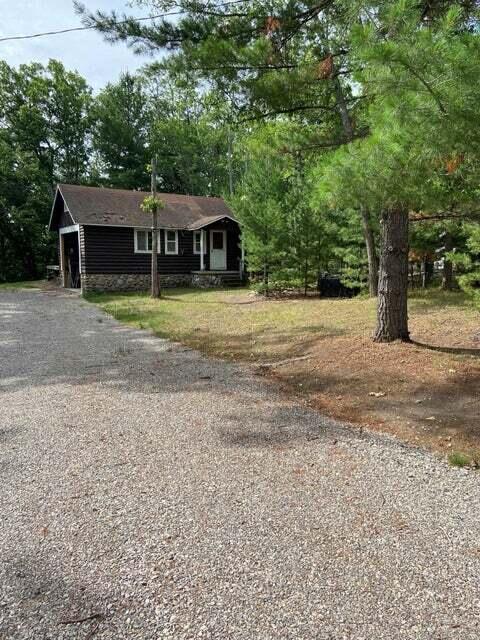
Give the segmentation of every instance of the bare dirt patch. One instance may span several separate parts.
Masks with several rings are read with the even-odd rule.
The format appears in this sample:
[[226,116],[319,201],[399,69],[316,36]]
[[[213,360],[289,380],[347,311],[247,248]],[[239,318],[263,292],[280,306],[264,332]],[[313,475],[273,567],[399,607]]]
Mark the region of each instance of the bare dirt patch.
[[329,415],[377,430],[387,432],[407,441],[445,452],[460,450],[478,455],[480,451],[480,360],[476,357],[437,353],[411,344],[378,345],[365,338],[339,336],[311,346],[312,359],[295,361],[270,370],[270,374],[308,398],[312,405]]

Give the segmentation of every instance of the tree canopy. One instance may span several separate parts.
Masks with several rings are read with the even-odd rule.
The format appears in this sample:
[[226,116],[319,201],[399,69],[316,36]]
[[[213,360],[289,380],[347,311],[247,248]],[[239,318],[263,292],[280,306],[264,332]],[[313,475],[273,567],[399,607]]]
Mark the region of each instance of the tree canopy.
[[[44,199],[56,179],[137,189],[149,187],[148,162],[156,155],[160,191],[226,196],[242,222],[250,271],[270,286],[276,281],[309,287],[324,270],[337,270],[345,282],[366,287],[379,298],[379,311],[401,307],[402,329],[396,329],[379,316],[379,339],[408,338],[406,296],[408,261],[430,262],[443,259],[445,271],[456,269],[459,283],[472,293],[477,283],[479,134],[476,125],[479,113],[479,37],[477,3],[472,0],[353,0],[276,0],[266,3],[255,0],[137,0],[133,3],[163,16],[147,22],[114,13],[91,11],[75,3],[85,25],[95,27],[109,42],[125,42],[133,51],[153,53],[154,60],[135,76],[125,74],[94,96],[83,80],[53,61],[45,68],[35,64],[14,69],[2,65],[0,138],[4,189],[4,242],[13,248],[12,229],[26,220],[38,225],[36,234],[45,233],[40,203],[32,214],[27,183],[33,184]],[[453,278],[444,278],[444,286],[451,286]]]

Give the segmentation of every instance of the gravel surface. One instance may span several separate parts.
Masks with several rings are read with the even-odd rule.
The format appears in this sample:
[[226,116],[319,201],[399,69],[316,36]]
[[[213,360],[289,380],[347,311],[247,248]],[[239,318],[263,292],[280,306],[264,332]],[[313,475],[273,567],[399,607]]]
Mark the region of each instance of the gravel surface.
[[474,472],[453,469],[427,454],[329,421],[306,407],[281,398],[275,387],[246,368],[203,358],[195,352],[123,326],[68,292],[4,291],[0,293],[0,638],[43,639],[251,639],[479,639],[480,629],[480,476]]

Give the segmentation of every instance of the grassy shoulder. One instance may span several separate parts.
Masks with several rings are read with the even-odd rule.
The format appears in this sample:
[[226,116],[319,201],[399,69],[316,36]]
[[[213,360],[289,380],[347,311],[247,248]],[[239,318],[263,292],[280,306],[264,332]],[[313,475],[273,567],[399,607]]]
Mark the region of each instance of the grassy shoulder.
[[206,354],[265,365],[260,370],[275,377],[314,406],[331,415],[393,434],[402,439],[448,453],[458,450],[476,456],[480,450],[480,428],[477,417],[480,412],[480,326],[478,313],[461,293],[430,290],[414,292],[410,298],[410,322],[414,344],[376,345],[370,339],[375,320],[375,301],[367,298],[345,299],[305,298],[268,300],[252,295],[247,289],[209,290],[178,289],[165,291],[161,300],[153,300],[146,294],[94,294],[87,298],[121,321],[188,345]]
[[140,328],[150,329],[157,335],[182,342],[207,354],[259,362],[279,360],[304,351],[309,340],[356,331],[367,330],[368,324],[374,320],[374,306],[370,300],[338,300],[327,302],[319,299],[269,300],[251,294],[248,289],[235,288],[219,290],[177,289],[164,291],[161,300],[152,300],[148,294],[90,294],[87,299],[99,305],[118,320]]
[[12,282],[0,283],[0,290],[8,290],[29,289],[38,289],[42,288],[45,284],[46,280],[37,280],[35,281],[26,281]]

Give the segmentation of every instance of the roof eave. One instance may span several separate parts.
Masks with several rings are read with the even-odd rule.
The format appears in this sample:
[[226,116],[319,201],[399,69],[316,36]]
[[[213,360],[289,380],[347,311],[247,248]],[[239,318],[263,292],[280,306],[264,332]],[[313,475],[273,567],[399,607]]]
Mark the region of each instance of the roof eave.
[[239,224],[237,220],[231,216],[227,214],[223,214],[211,219],[207,222],[202,222],[190,225],[187,229],[193,231],[198,230],[204,228],[218,221],[226,218],[238,224]]
[[52,231],[52,227],[51,229],[52,223],[53,215],[59,191],[59,187],[57,184],[55,191],[55,193],[51,210],[48,227],[48,231]]

